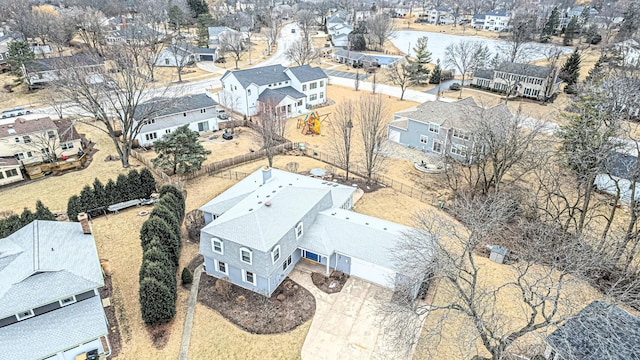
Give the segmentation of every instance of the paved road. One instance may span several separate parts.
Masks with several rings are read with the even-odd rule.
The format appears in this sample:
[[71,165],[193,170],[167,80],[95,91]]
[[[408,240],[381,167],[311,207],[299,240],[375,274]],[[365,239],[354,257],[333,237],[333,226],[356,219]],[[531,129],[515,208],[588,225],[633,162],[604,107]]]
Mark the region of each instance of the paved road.
[[[300,29],[296,23],[289,23],[284,26],[277,41],[278,44],[276,52],[268,59],[251,67],[253,68],[257,67],[275,65],[280,64],[284,66],[289,66],[290,62],[286,57],[285,53],[292,43],[301,37],[300,33]],[[296,29],[295,33],[290,32],[292,29]]]
[[[454,80],[448,80],[443,82],[442,81],[438,88],[438,86],[437,86],[433,89],[427,91],[424,93],[435,95],[437,95],[439,88],[441,92],[447,91],[449,90],[449,86],[454,83],[460,83],[460,80],[452,79]],[[469,85],[470,83],[469,81],[465,81],[465,85]]]
[[[325,70],[325,72],[328,76],[339,77],[348,79],[355,80],[357,74],[353,73],[344,71],[334,70]],[[364,72],[363,72],[359,74],[359,78],[361,82],[367,79],[370,75]]]

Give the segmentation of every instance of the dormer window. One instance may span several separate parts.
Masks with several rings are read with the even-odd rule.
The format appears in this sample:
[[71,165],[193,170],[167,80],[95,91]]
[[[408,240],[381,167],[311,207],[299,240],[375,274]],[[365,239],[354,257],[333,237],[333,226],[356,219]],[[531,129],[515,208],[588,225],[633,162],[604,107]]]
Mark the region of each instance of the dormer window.
[[212,238],[212,247],[213,251],[222,255],[223,253],[224,255],[224,245],[222,240],[217,238]]
[[271,253],[272,259],[272,263],[274,263],[274,264],[279,260],[280,256],[280,246],[278,245],[276,246],[275,246]]
[[301,222],[296,226],[295,230],[296,236],[296,238],[298,241],[303,234],[303,223]]
[[252,263],[252,251],[247,248],[241,248],[240,251],[240,255],[241,261],[247,264],[251,265]]
[[71,297],[60,300],[59,301],[61,307],[75,303],[77,300],[75,296],[71,296]]
[[34,315],[35,317],[33,310],[30,309],[30,310],[22,312],[16,315],[19,322],[20,321],[33,317]]

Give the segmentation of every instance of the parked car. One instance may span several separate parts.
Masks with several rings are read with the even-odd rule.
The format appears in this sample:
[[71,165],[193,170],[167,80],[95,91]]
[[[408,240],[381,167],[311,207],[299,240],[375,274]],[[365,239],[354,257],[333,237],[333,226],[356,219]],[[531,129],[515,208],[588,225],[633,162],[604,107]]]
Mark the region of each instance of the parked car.
[[231,140],[233,139],[233,135],[229,133],[223,133],[222,138],[226,140]]
[[457,91],[461,89],[461,87],[460,83],[452,83],[449,87],[450,90]]
[[225,57],[220,57],[216,59],[215,62],[216,63],[226,63],[226,61]]
[[229,116],[224,109],[218,109],[216,110],[217,114],[217,117],[222,120],[225,120],[229,118]]
[[296,29],[294,28],[292,28],[291,31],[291,33],[296,33]]

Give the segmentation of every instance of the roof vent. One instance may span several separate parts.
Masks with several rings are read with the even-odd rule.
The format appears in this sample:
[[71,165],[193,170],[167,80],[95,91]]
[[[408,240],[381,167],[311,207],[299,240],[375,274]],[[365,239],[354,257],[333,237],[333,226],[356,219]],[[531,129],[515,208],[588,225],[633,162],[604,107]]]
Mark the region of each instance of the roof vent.
[[272,193],[276,193],[276,191],[274,190],[272,190]]
[[265,205],[265,206],[270,207],[271,205],[271,203],[270,202],[266,202]]
[[369,225],[368,221],[367,223],[366,221],[365,225]]
[[349,217],[347,217],[344,219],[349,220]]
[[280,185],[279,188],[282,188],[284,186]]
[[386,226],[385,228],[384,226],[383,230],[387,230]]
[[270,196],[271,195],[266,195],[266,198],[269,198]]
[[262,204],[262,201],[259,201],[258,204]]
[[292,186],[292,183],[289,183],[289,186]]
[[250,208],[249,211],[253,211],[253,208]]

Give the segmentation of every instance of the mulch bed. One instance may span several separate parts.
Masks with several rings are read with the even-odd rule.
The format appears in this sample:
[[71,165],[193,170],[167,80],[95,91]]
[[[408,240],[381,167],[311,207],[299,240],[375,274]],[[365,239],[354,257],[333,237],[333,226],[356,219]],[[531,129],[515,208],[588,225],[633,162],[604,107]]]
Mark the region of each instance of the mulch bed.
[[100,290],[100,295],[102,299],[111,298],[112,304],[104,309],[108,323],[109,329],[108,337],[111,348],[111,357],[117,357],[121,350],[122,346],[122,339],[118,322],[115,312],[115,307],[113,303],[112,292],[113,288],[112,283],[111,276],[104,276],[105,284]]
[[203,273],[200,283],[198,299],[204,305],[218,312],[229,321],[244,330],[253,334],[275,334],[289,332],[313,317],[316,306],[315,299],[309,291],[288,278],[283,281],[270,298],[232,284],[224,280],[220,280]]
[[345,274],[341,271],[333,271],[329,276],[327,276],[321,273],[313,272],[311,276],[312,281],[316,287],[326,293],[331,294],[340,292],[344,286],[350,275]]
[[[188,263],[186,267],[189,269],[192,275],[195,275],[194,272],[197,267],[198,266],[204,262],[204,257],[201,255],[197,255]],[[182,283],[181,278],[179,278],[182,288],[187,290],[191,290],[191,288],[192,284],[186,284]],[[180,270],[178,275],[181,276],[182,272],[182,270]]]

